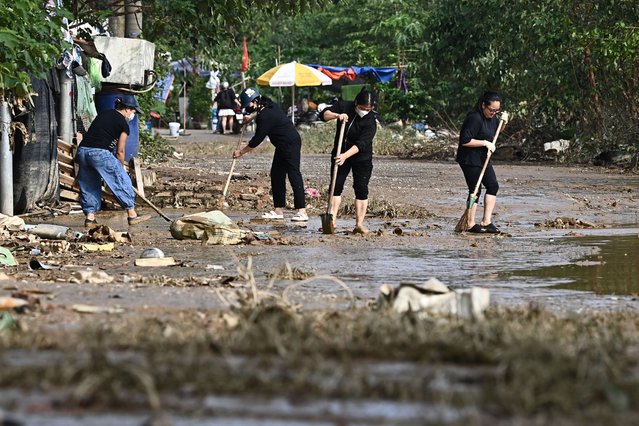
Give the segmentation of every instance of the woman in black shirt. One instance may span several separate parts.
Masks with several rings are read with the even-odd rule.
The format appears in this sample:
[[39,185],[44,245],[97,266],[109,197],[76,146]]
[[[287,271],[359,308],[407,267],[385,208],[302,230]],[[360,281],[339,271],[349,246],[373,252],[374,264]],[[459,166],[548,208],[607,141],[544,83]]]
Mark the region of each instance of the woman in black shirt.
[[354,102],[350,101],[337,101],[323,110],[320,114],[323,121],[329,121],[335,119],[347,125],[341,152],[337,152],[340,124],[338,124],[332,152],[331,169],[336,162],[339,166],[338,168],[331,208],[331,216],[336,220],[345,181],[352,169],[355,198],[356,222],[353,233],[367,234],[369,231],[364,224],[368,203],[368,185],[373,171],[372,154],[372,144],[377,129],[376,114],[373,110],[374,101],[373,92],[363,88],[356,97]]
[[[268,136],[275,149],[270,174],[274,206],[274,210],[261,216],[266,219],[284,219],[283,210],[286,206],[286,180],[287,176],[293,190],[294,206],[298,211],[290,220],[298,222],[307,222],[308,218],[305,207],[305,194],[303,178],[300,170],[301,152],[301,138],[292,122],[279,107],[268,98],[260,95],[256,89],[248,87],[240,95],[241,105],[249,115],[255,113],[256,129],[255,134],[245,147],[233,152],[233,158],[239,158],[254,149]],[[247,118],[245,124],[254,118]]]
[[[501,97],[497,92],[488,91],[483,94],[474,110],[468,113],[463,123],[459,138],[459,144],[456,159],[462,169],[470,194],[473,193],[489,151],[494,152],[496,147],[492,141],[498,128],[499,120],[497,116],[501,106]],[[492,222],[492,216],[496,201],[496,197],[499,186],[492,164],[489,162],[481,182],[485,189],[483,218],[479,224],[475,223],[475,215],[477,207],[476,201],[471,208],[468,223],[469,227],[468,231],[475,233],[499,233],[498,229]],[[481,186],[476,197],[477,201],[481,192]]]

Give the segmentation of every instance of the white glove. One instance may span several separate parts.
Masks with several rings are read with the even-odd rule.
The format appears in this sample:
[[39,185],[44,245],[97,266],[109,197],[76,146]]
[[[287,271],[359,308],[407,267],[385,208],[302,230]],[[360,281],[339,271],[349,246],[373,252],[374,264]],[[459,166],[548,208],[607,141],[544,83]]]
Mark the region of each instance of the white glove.
[[508,112],[504,111],[500,113],[500,120],[504,121],[504,123],[508,123],[509,119],[509,115]]
[[494,152],[496,148],[495,144],[491,142],[486,140],[485,142],[484,140],[484,145],[491,153]]

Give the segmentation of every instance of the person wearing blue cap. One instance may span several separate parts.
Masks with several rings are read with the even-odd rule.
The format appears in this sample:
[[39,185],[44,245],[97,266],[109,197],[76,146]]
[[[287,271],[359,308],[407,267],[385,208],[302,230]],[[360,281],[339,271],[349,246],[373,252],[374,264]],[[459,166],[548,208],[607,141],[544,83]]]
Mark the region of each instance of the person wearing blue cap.
[[76,156],[76,160],[79,166],[79,170],[77,178],[80,189],[80,201],[85,217],[84,227],[91,228],[97,226],[96,213],[101,209],[102,189],[102,180],[108,186],[120,204],[127,212],[128,225],[134,225],[149,219],[149,215],[139,216],[135,209],[135,195],[131,179],[124,168],[125,160],[125,147],[127,138],[130,132],[129,123],[134,117],[136,112],[142,114],[139,104],[133,95],[123,95],[116,98],[114,109],[107,109],[100,112],[92,122],[86,134],[77,133],[77,139],[80,143]]

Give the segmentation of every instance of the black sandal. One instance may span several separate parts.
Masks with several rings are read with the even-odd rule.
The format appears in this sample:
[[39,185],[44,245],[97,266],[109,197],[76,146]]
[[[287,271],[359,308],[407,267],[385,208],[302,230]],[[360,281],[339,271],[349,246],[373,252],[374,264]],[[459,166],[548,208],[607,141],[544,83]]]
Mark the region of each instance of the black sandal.
[[483,233],[487,232],[478,224],[473,225],[469,230],[468,228],[468,232],[473,233]]
[[486,233],[500,233],[501,231],[492,223],[482,227]]
[[84,227],[87,228],[92,228],[98,226],[97,220],[95,219],[85,219],[84,223]]

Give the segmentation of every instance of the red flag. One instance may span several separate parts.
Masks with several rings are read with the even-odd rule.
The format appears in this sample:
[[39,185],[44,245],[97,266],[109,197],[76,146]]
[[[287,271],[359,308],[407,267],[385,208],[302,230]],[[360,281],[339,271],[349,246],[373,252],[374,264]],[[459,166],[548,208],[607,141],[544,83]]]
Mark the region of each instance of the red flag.
[[241,68],[241,72],[245,72],[248,70],[249,60],[248,52],[247,48],[246,37],[244,37],[243,46],[243,52]]

